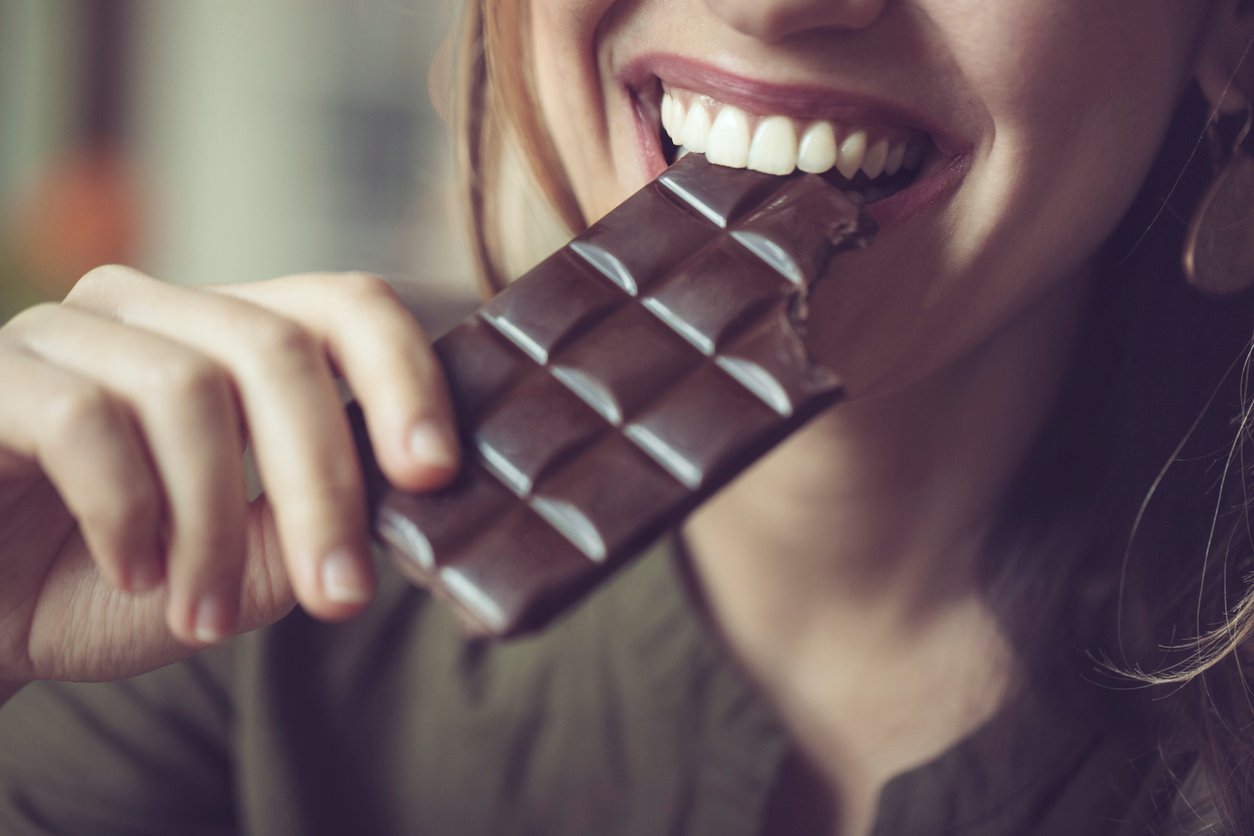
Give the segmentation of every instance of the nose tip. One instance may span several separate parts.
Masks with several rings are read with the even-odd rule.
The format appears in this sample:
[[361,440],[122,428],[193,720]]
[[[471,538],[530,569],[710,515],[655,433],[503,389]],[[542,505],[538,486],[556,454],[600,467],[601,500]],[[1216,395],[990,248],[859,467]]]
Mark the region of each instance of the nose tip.
[[745,35],[769,42],[775,42],[807,30],[828,28],[855,29],[867,27],[880,17],[888,0],[705,0],[707,7],[731,26]]

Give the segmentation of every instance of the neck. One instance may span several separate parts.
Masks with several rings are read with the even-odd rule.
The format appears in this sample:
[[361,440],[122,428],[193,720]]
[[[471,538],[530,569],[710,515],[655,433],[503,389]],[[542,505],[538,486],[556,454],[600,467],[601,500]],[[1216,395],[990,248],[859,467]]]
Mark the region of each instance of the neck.
[[[1050,409],[1066,369],[1076,333],[1065,323],[1078,321],[1083,299],[1078,287],[1070,287],[1037,305],[943,372],[897,393],[851,400],[816,419],[693,515],[684,532],[695,575],[714,623],[745,668],[784,709],[805,704],[831,706],[846,671],[860,700],[877,693],[876,678],[906,677],[913,688],[890,682],[879,692],[932,701],[944,677],[966,677],[977,696],[956,695],[948,732],[968,731],[995,710],[1004,692],[1008,656],[979,585],[976,562],[1004,495]],[[932,741],[941,747],[947,732]]]
[[812,611],[856,613],[862,622],[867,612],[913,624],[975,588],[975,561],[1006,491],[1045,420],[1067,368],[1075,331],[1058,323],[1078,321],[1083,298],[1071,287],[1032,308],[944,371],[903,391],[864,399],[854,398],[820,416],[695,513],[683,531],[707,594],[743,598],[748,612],[770,607],[773,596],[786,604],[771,613],[775,627],[788,631]]

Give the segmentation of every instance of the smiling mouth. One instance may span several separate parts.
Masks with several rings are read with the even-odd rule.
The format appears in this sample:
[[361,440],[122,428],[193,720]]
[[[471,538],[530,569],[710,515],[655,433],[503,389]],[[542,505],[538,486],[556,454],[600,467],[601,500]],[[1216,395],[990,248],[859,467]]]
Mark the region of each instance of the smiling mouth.
[[701,93],[659,82],[639,105],[655,127],[661,154],[668,166],[686,152],[703,153],[711,163],[737,168],[746,168],[770,174],[786,175],[798,170],[822,175],[840,189],[857,194],[866,204],[877,202],[907,189],[939,156],[934,141],[923,131],[897,126],[848,124],[822,119],[807,119],[778,114],[753,113]]

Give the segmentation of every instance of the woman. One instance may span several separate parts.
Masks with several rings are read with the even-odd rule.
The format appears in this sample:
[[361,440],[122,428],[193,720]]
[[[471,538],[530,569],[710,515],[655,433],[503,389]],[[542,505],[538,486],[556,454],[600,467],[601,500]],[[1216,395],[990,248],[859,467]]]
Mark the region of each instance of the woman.
[[[516,176],[521,156],[557,214],[575,229],[605,213],[662,169],[673,152],[662,131],[727,163],[777,170],[836,167],[867,192],[895,154],[918,165],[905,190],[870,205],[882,232],[813,298],[811,348],[847,377],[851,400],[817,419],[694,515],[679,534],[567,620],[536,640],[500,647],[462,646],[445,614],[384,576],[379,592],[367,555],[361,479],[331,377],[340,372],[360,398],[385,475],[407,490],[434,489],[457,469],[455,437],[436,363],[413,322],[379,281],[359,276],[302,276],[206,291],[172,288],[118,267],[87,275],[62,305],[29,311],[0,330],[0,368],[14,393],[0,410],[1,678],[15,697],[0,715],[5,832],[505,833],[1168,833],[1248,831],[1254,802],[1240,670],[1227,633],[1182,675],[1210,666],[1209,679],[1154,703],[1127,672],[1182,673],[1156,643],[1204,635],[1242,591],[1218,582],[1244,565],[1207,547],[1217,479],[1152,481],[1187,432],[1210,464],[1238,404],[1223,401],[1190,426],[1250,334],[1247,307],[1198,299],[1178,275],[1178,223],[1156,177],[1179,175],[1210,111],[1246,113],[1254,89],[1243,57],[1254,23],[1235,0],[687,0],[665,3],[534,0],[468,10],[464,107],[468,178],[485,276],[494,282],[556,243],[517,234],[536,187]],[[247,437],[262,471],[267,499],[246,504],[237,453]],[[270,627],[130,681],[107,686],[25,685],[36,680],[116,679],[147,671],[266,624]]]

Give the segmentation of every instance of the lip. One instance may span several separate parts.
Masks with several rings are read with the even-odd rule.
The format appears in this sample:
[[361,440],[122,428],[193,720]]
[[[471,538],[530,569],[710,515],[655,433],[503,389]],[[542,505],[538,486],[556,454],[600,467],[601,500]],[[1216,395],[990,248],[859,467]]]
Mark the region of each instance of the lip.
[[956,192],[970,167],[970,155],[964,154],[938,161],[925,168],[917,180],[901,191],[866,206],[865,211],[878,224],[881,234],[903,223],[918,214],[941,203]]
[[936,119],[907,106],[857,92],[799,84],[779,84],[747,78],[687,57],[670,54],[652,54],[638,57],[625,65],[617,77],[634,106],[640,151],[646,172],[651,179],[667,167],[657,138],[660,85],[689,90],[755,114],[787,116],[802,120],[823,120],[861,127],[905,128],[927,133],[937,152],[931,163],[926,163],[920,177],[904,190],[868,206],[867,211],[879,225],[882,233],[945,199],[956,190],[969,169],[972,144]]
[[633,98],[639,99],[655,82],[700,93],[755,114],[787,116],[803,120],[824,120],[863,127],[903,127],[927,133],[942,156],[956,157],[970,150],[971,144],[933,116],[908,106],[858,92],[801,84],[779,84],[748,78],[690,58],[671,54],[655,54],[638,57],[627,64],[619,74],[619,81]]

